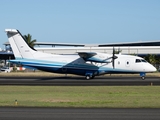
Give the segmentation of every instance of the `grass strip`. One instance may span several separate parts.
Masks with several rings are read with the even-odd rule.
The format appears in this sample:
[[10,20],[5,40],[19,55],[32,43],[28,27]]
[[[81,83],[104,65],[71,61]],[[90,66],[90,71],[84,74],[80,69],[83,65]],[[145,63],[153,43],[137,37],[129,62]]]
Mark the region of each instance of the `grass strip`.
[[160,108],[160,86],[0,86],[0,106],[17,106],[38,107],[97,107],[116,108]]

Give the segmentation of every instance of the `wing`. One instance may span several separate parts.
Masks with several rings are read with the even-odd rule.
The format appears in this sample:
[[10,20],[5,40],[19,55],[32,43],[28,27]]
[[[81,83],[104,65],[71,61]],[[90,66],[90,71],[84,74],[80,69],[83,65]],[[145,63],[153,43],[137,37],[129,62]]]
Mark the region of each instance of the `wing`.
[[112,61],[111,62],[112,58],[113,57],[106,58],[106,59],[99,57],[98,53],[94,52],[77,52],[81,58],[82,58],[86,61],[94,62],[103,63],[111,63]]

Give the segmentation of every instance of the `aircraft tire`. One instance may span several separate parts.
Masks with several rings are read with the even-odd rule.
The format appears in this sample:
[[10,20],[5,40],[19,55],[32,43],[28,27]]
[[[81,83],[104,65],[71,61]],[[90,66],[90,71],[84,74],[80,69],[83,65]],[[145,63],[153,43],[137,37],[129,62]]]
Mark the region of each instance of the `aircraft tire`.
[[86,79],[88,80],[91,79],[90,75],[86,75]]
[[145,76],[142,76],[141,79],[144,80],[145,80]]

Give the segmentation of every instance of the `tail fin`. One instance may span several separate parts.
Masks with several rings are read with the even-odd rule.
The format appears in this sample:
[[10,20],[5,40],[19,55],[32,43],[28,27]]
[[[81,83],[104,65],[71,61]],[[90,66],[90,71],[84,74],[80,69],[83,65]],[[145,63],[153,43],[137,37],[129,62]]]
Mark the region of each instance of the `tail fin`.
[[28,46],[28,45],[19,31],[15,29],[5,29],[5,32],[7,32],[7,37],[8,35],[9,42],[11,46],[16,59],[31,58],[33,59],[34,58],[34,54],[38,51],[36,51]]

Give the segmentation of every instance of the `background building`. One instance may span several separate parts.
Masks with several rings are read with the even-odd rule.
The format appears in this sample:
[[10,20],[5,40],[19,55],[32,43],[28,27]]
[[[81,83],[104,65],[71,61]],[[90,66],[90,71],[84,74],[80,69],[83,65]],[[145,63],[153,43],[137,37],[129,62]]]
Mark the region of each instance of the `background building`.
[[[35,45],[35,49],[39,51],[54,54],[75,54],[78,52],[95,52],[108,53],[112,54],[113,50],[113,46],[117,52],[117,53],[119,52],[122,54],[132,54],[137,55],[143,57],[144,57],[150,54],[158,56],[160,55],[160,40],[157,41],[152,41],[134,42],[122,43],[104,44],[99,44],[101,45],[95,44],[94,45],[88,44],[83,44],[65,43],[56,43],[40,42],[36,42]],[[6,63],[6,61],[10,59],[14,59],[14,54],[13,56],[12,50],[10,46],[9,42],[5,42],[7,43],[4,43],[5,47],[5,51],[0,51],[0,58],[1,60],[5,60],[5,65]]]

